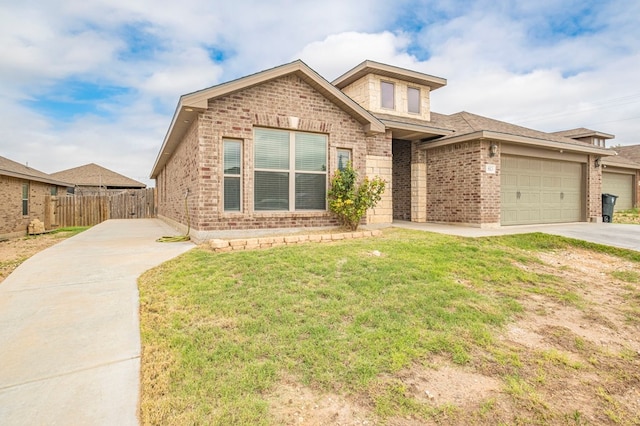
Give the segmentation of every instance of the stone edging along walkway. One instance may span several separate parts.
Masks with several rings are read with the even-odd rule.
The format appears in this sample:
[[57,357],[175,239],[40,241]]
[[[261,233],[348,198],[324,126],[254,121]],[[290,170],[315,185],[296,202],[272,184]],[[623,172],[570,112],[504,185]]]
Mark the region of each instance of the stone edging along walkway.
[[321,243],[350,239],[355,239],[382,235],[382,231],[378,230],[361,231],[338,233],[315,234],[303,235],[277,236],[256,238],[238,239],[225,240],[223,239],[213,239],[209,241],[210,248],[215,252],[223,252],[243,250],[247,250],[276,247],[293,245],[310,242],[323,242]]

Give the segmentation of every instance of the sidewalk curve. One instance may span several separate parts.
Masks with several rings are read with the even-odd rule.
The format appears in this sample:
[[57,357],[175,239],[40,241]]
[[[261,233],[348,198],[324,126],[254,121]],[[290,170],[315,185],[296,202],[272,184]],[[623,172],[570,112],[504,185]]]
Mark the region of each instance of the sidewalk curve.
[[35,255],[22,264],[0,284],[0,425],[68,424],[79,425],[136,425],[139,393],[140,343],[137,278],[145,271],[194,247],[190,242],[160,243],[154,241],[161,236],[177,234],[174,229],[157,219],[108,220]]

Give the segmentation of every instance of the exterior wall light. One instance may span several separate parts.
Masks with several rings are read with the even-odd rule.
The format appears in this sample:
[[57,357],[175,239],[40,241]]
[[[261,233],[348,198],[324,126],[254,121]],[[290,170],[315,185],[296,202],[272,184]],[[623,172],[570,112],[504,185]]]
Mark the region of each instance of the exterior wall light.
[[498,148],[497,144],[493,143],[492,143],[489,148],[489,155],[490,157],[494,157],[496,155]]
[[594,164],[595,168],[599,168],[601,165],[601,157],[596,157],[596,160],[595,158]]

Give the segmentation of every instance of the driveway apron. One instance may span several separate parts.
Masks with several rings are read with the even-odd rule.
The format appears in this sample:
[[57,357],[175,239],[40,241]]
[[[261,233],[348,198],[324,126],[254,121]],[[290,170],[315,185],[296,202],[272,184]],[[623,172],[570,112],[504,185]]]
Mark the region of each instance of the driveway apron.
[[43,251],[28,259],[0,284],[0,425],[136,425],[139,393],[140,344],[137,278],[145,271],[194,247],[190,242],[159,243],[154,240],[164,235],[175,235],[176,231],[158,219],[134,219],[130,220],[109,220]]

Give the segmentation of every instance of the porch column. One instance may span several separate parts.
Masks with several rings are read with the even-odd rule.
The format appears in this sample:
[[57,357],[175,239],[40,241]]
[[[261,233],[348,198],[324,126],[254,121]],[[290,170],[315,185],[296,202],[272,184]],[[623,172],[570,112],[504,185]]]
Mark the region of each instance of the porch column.
[[411,179],[411,221],[423,223],[427,221],[427,175],[426,152],[422,150],[417,149],[417,143],[414,142],[412,148]]
[[382,156],[366,155],[366,173],[367,177],[372,178],[378,176],[386,182],[385,186],[385,190],[380,201],[376,207],[367,211],[367,224],[371,224],[392,223],[393,219],[392,184],[392,156]]

